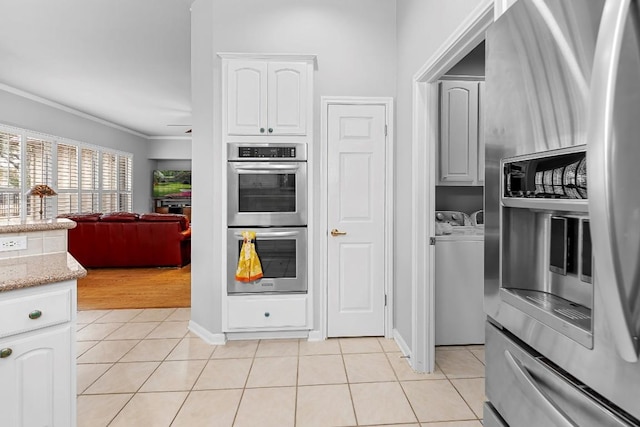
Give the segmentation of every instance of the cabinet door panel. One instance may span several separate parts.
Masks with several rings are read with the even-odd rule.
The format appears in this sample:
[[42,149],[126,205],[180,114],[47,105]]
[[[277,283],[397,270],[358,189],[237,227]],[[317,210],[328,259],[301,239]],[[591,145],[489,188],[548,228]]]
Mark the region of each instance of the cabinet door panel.
[[476,180],[477,172],[478,128],[478,82],[471,82],[443,81],[441,85],[441,102],[440,167],[440,181],[445,184],[449,182],[462,182],[471,184]]
[[307,67],[306,63],[285,62],[269,63],[268,74],[268,133],[276,135],[302,135],[306,134],[307,96]]
[[6,338],[0,341],[0,348],[11,348],[13,354],[0,360],[0,376],[2,383],[0,390],[0,407],[2,414],[2,425],[21,427],[34,426],[68,426],[75,425],[75,414],[71,413],[73,406],[71,400],[76,398],[69,392],[76,389],[71,384],[72,379],[71,326],[67,325],[24,337],[16,336]]
[[228,110],[227,121],[228,133],[234,135],[266,135],[267,115],[267,64],[259,61],[231,61],[228,66],[228,80],[227,84]]

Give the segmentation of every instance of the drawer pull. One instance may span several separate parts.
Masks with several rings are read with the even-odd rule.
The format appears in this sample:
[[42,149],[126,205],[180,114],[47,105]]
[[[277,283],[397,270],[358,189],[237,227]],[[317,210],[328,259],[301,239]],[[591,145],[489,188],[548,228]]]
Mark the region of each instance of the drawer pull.
[[5,358],[9,357],[12,353],[12,349],[10,348],[4,348],[0,350],[0,358]]
[[35,310],[31,312],[30,312],[28,316],[29,318],[33,320],[37,319],[41,317],[42,313],[40,310]]
[[269,312],[265,312],[264,315],[264,316],[268,318],[269,316],[270,318],[270,313]]
[[545,409],[550,419],[554,420],[554,425],[565,427],[575,427],[577,426],[567,415],[550,397],[544,390],[542,390],[523,364],[513,356],[509,350],[505,350],[504,353],[507,363],[523,387],[522,390],[528,398],[537,403],[538,406]]

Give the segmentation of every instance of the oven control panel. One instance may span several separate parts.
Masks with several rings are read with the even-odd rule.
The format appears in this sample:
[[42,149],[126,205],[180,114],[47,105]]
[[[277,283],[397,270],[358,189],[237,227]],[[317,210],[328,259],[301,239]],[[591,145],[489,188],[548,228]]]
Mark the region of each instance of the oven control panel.
[[231,162],[236,161],[246,162],[247,161],[275,161],[298,162],[307,162],[307,146],[303,143],[251,143],[243,142],[241,143],[232,143],[228,144],[227,160]]
[[238,158],[296,158],[296,147],[272,147],[238,146]]

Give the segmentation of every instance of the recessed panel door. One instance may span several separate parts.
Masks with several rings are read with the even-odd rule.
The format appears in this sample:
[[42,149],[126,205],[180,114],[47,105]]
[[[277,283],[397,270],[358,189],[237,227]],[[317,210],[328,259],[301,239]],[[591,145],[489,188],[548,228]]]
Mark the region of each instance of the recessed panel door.
[[228,98],[228,109],[227,126],[229,135],[265,135],[267,120],[267,63],[259,61],[233,61],[229,63],[227,88]]
[[386,107],[382,105],[329,105],[328,116],[328,283],[328,336],[384,336],[384,319],[385,291],[384,287],[385,265],[385,148],[386,143],[385,128]]

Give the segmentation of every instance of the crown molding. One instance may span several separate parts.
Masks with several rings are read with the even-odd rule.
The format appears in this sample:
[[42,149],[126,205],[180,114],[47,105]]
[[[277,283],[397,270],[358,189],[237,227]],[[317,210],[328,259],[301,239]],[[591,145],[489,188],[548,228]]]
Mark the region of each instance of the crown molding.
[[317,67],[317,54],[301,54],[279,53],[269,54],[271,53],[250,53],[228,52],[218,52],[217,55],[222,59],[251,59],[260,60],[283,61],[305,61],[312,62]]
[[92,115],[64,105],[25,91],[12,87],[3,83],[0,83],[0,90],[2,90],[45,105],[98,123],[107,126],[123,131],[142,138],[149,139],[148,135],[139,132],[98,117]]
[[146,138],[149,140],[185,140],[191,141],[193,137],[187,136],[151,136]]

